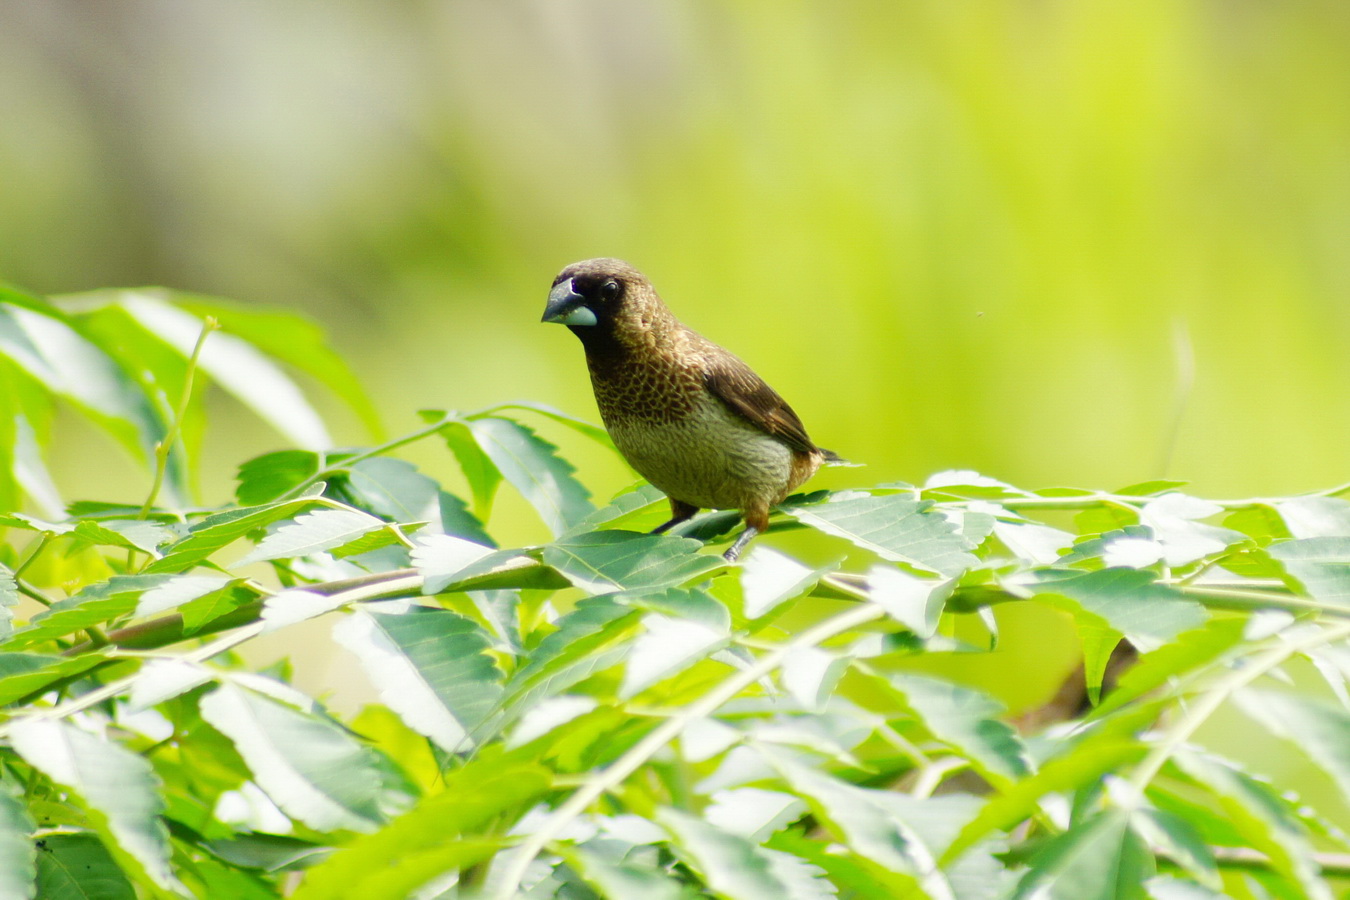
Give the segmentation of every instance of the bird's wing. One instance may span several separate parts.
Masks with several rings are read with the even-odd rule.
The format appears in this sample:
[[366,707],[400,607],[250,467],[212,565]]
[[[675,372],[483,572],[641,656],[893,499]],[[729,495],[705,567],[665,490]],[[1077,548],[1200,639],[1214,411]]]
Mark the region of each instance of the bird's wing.
[[801,420],[789,405],[743,361],[724,351],[715,358],[708,360],[704,381],[709,390],[732,409],[757,427],[796,450],[808,453],[817,449],[807,434]]

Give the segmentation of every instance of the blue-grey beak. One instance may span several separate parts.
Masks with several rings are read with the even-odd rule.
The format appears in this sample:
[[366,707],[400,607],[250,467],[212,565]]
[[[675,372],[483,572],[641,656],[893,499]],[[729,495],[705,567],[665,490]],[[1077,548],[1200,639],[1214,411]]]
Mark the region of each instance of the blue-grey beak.
[[557,284],[551,289],[542,321],[548,323],[555,323],[573,326],[592,326],[598,323],[593,311],[584,305],[584,298],[574,290],[572,278]]

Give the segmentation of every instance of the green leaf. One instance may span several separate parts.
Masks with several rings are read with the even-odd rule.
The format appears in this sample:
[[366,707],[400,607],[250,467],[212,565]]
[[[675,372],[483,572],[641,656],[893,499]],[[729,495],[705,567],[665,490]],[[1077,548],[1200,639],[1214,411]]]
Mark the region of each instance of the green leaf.
[[1124,810],[1110,808],[1072,826],[1069,830],[1053,839],[1030,859],[1031,870],[1020,885],[1017,897],[1033,897],[1049,900],[1148,900],[1143,883],[1157,872],[1154,861],[1142,839],[1130,827],[1130,814]]
[[780,752],[764,753],[773,766],[780,771],[790,789],[807,801],[818,818],[855,854],[890,870],[907,874],[918,880],[929,897],[950,900],[954,895],[944,875],[938,868],[937,858],[959,826],[954,820],[937,829],[919,828],[911,821],[917,809],[926,804],[936,807],[957,805],[961,807],[956,819],[968,819],[976,801],[969,797],[931,798],[917,802],[889,791],[858,787],[794,760]]
[[629,532],[606,531],[584,534],[544,546],[543,560],[564,576],[575,586],[592,594],[599,594],[620,590],[660,588],[676,586],[725,565],[721,558],[700,554],[701,544],[697,541],[665,535],[637,535]]
[[561,693],[578,682],[629,658],[632,640],[639,631],[640,612],[606,597],[581,601],[573,611],[559,620],[557,630],[543,639],[530,655],[527,662],[509,678],[502,706],[508,719],[516,718],[544,698]]
[[27,653],[3,652],[0,656],[0,706],[7,705],[37,692],[59,681],[80,674],[106,662],[108,656],[103,652],[91,652],[69,657]]
[[1350,537],[1314,537],[1270,545],[1268,549],[1270,555],[1282,564],[1290,576],[1297,580],[1308,595],[1323,603],[1342,608],[1350,608]]
[[138,603],[134,614],[139,617],[158,614],[178,607],[183,604],[222,590],[240,581],[226,576],[156,576],[157,583],[145,590]]
[[546,404],[528,401],[516,401],[495,408],[489,412],[516,409],[537,413],[569,428],[612,450],[615,449],[612,439],[604,428],[582,419],[577,418]]
[[10,740],[19,755],[54,781],[83,798],[90,808],[92,821],[108,842],[108,847],[124,866],[129,864],[137,874],[171,891],[180,887],[170,868],[168,835],[158,816],[165,806],[158,792],[160,785],[149,763],[142,756],[58,720],[20,719],[10,726]]
[[[293,443],[305,449],[321,450],[331,446],[331,440],[321,419],[296,385],[274,362],[246,340],[225,332],[215,332],[206,339],[197,362],[198,368]],[[123,291],[117,300],[143,327],[186,357],[191,355],[203,328],[203,319],[165,301],[162,294],[145,291]]]
[[1214,758],[1195,753],[1181,751],[1172,760],[1184,773],[1206,787],[1216,795],[1229,821],[1243,836],[1247,845],[1267,855],[1274,870],[1286,876],[1302,887],[1308,900],[1332,900],[1332,894],[1322,878],[1306,833],[1293,809],[1276,792],[1242,772]]
[[6,649],[21,649],[50,639],[68,636],[83,629],[131,613],[144,593],[165,583],[170,575],[136,575],[132,576],[115,576],[109,580],[91,585],[73,596],[57,602],[48,609],[33,617],[29,626],[15,631],[4,644]]
[[113,546],[139,550],[157,555],[156,548],[175,539],[178,535],[171,529],[151,521],[121,520],[109,520],[97,521],[85,520],[77,523],[72,535],[91,544]]
[[1170,684],[1186,673],[1213,662],[1240,645],[1243,640],[1246,621],[1241,618],[1216,619],[1207,622],[1200,628],[1180,634],[1175,640],[1141,656],[1138,662],[1127,669],[1118,681],[1115,688],[1094,712],[1093,718],[1099,718],[1114,712],[1127,704]]
[[334,627],[334,638],[357,656],[386,704],[416,731],[432,739],[447,752],[461,752],[474,746],[473,732],[493,713],[501,696],[503,676],[486,651],[492,646],[489,636],[472,620],[448,611],[415,606],[400,614],[377,613],[371,610],[358,610]]
[[462,574],[481,570],[477,563],[491,566],[516,558],[518,554],[495,551],[490,547],[452,535],[438,534],[420,534],[415,538],[411,558],[412,563],[424,580],[423,593],[429,595],[441,593],[451,584],[461,579]]
[[398,523],[437,522],[440,517],[440,490],[435,481],[418,471],[413,464],[401,460],[383,457],[374,457],[357,462],[348,469],[345,489],[350,493],[355,504],[377,515]]
[[728,900],[820,900],[834,896],[834,890],[821,876],[820,870],[791,855],[762,848],[741,837],[722,830],[696,817],[672,808],[664,808],[657,813],[657,820],[673,835],[672,850],[701,874],[704,881],[715,894]]
[[1114,629],[1126,635],[1141,650],[1148,651],[1174,638],[1182,632],[1202,626],[1208,616],[1205,608],[1176,589],[1156,582],[1156,576],[1149,571],[1122,567],[1117,567],[1090,572],[1044,569],[1035,574],[1039,581],[1024,586],[1036,594],[1050,593],[1069,598],[1084,610],[1103,619]]
[[0,641],[8,637],[13,630],[13,614],[12,607],[17,606],[20,599],[18,588],[12,570],[6,566],[0,563]]
[[870,597],[893,618],[922,638],[932,637],[936,632],[944,606],[956,586],[956,579],[938,580],[920,578],[895,566],[877,564],[867,572],[867,584]]
[[1248,688],[1235,696],[1238,706],[1270,732],[1292,742],[1335,780],[1345,798],[1350,801],[1350,716],[1340,705],[1287,692],[1265,691]]
[[[291,896],[293,900],[344,900],[355,897],[407,897],[437,874],[473,865],[492,854],[498,844],[482,842],[461,844],[457,839],[481,836],[490,822],[501,821],[500,830],[504,832],[524,808],[542,796],[552,786],[548,770],[518,754],[503,756],[487,750],[458,769],[443,774],[443,791],[423,798],[416,806],[374,834],[359,836],[307,872],[303,884]],[[369,881],[387,873],[405,873],[403,883],[382,883],[378,894]]]
[[635,639],[619,692],[621,698],[630,698],[651,685],[685,670],[730,643],[730,630],[693,620],[669,617],[661,614],[651,614],[643,617],[643,631]]
[[536,435],[531,429],[510,420],[490,417],[469,421],[468,427],[478,445],[505,479],[512,484],[539,513],[555,536],[562,534],[595,510],[589,499],[589,492],[573,476],[574,468],[556,454],[556,447]]
[[78,333],[59,311],[29,298],[18,304],[15,292],[0,290],[0,352],[41,383],[46,390],[69,399],[144,459],[148,459],[155,445],[164,435],[163,424],[135,381],[98,346]]
[[[503,479],[502,473],[479,445],[466,423],[452,422],[441,428],[439,432],[456,458],[467,481],[473,498],[473,513],[479,520],[486,521],[490,514],[496,492]],[[422,416],[436,422],[445,414],[423,411]]]
[[1350,538],[1350,501],[1334,497],[1314,497],[1297,497],[1277,502],[1274,507],[1287,526],[1292,537],[1302,539],[1318,537],[1331,537]]
[[645,900],[685,900],[688,896],[677,881],[650,868],[605,858],[596,852],[590,852],[584,847],[563,848],[559,851],[571,868],[603,897],[613,900],[641,897]]
[[977,564],[977,558],[968,551],[974,546],[957,533],[955,525],[933,510],[932,502],[911,500],[898,495],[883,495],[834,501],[812,506],[793,507],[786,510],[802,522],[826,533],[843,538],[884,558],[948,576],[956,575]]
[[650,484],[643,482],[634,488],[620,493],[607,505],[599,508],[581,520],[564,534],[565,538],[596,530],[621,530],[647,532],[661,524],[669,518],[669,507],[666,495]]
[[381,807],[382,779],[376,752],[353,739],[344,729],[326,719],[310,715],[251,691],[226,683],[200,700],[202,718],[230,738],[253,774],[255,781],[284,812],[318,831],[344,830],[373,831],[385,820]]
[[304,556],[342,546],[368,533],[386,527],[383,521],[366,513],[349,509],[321,509],[300,515],[291,523],[283,525],[269,535],[250,552],[232,565],[236,568],[261,561]]
[[188,536],[167,548],[163,557],[147,565],[143,571],[147,573],[176,573],[189,570],[205,560],[216,551],[255,530],[277,521],[288,518],[315,501],[312,496],[304,496],[295,499],[259,506],[230,509],[209,516],[193,525]]
[[34,880],[36,876],[36,851],[32,836],[34,826],[20,797],[9,782],[0,779],[0,897],[28,900],[34,896]]
[[978,690],[927,677],[905,673],[890,673],[886,677],[889,684],[903,695],[906,703],[917,715],[922,725],[936,737],[968,758],[986,775],[1003,780],[1021,778],[1031,772],[1028,753],[1014,730],[999,719],[1005,709],[1000,702]]
[[95,835],[88,833],[54,833],[43,838],[43,850],[38,855],[36,886],[40,900],[136,900],[137,893],[104,845]]
[[236,476],[238,483],[235,490],[235,495],[238,502],[247,506],[271,503],[317,475],[323,468],[323,457],[317,452],[306,450],[290,449],[265,454],[249,460],[240,465]]
[[767,614],[785,602],[809,592],[822,577],[839,566],[834,562],[815,568],[804,565],[792,558],[766,546],[759,545],[752,548],[742,562],[740,569],[740,579],[743,600],[742,609],[746,619],[757,619]]
[[355,411],[367,429],[377,436],[381,430],[378,411],[342,358],[327,345],[322,328],[294,312],[284,312],[188,294],[174,293],[172,297],[178,306],[200,317],[213,316],[220,322],[224,331],[251,343],[271,357],[313,377]]

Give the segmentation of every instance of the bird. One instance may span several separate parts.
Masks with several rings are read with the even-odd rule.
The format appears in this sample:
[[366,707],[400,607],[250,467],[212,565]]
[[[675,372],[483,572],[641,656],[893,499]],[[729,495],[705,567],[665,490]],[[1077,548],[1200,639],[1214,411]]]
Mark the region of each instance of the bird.
[[582,342],[600,416],[617,449],[637,473],[668,496],[672,518],[652,531],[658,535],[686,521],[705,508],[740,510],[746,527],[723,555],[734,563],[753,537],[767,530],[770,509],[811,477],[824,462],[844,462],[835,453],[815,445],[793,408],[740,358],[679,322],[641,271],[621,259],[596,258],[569,264],[554,278],[542,321],[567,326]]

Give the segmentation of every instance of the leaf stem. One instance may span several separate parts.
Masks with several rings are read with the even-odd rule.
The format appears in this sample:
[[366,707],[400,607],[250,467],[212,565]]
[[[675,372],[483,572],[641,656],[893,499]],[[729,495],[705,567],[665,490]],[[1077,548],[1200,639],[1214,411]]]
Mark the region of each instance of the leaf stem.
[[1333,627],[1316,630],[1298,640],[1282,641],[1263,652],[1244,660],[1241,666],[1231,671],[1200,696],[1166,732],[1136,769],[1128,782],[1140,796],[1162,768],[1181,746],[1191,739],[1203,723],[1235,692],[1278,667],[1291,657],[1317,647],[1350,637],[1350,623],[1343,623]]
[[884,616],[884,610],[875,604],[869,603],[848,610],[808,629],[728,679],[704,696],[665,720],[607,768],[593,776],[561,805],[512,853],[493,897],[497,900],[511,900],[516,897],[522,880],[530,864],[546,846],[595,800],[620,784],[682,732],[691,721],[710,715],[745,689],[778,668],[791,652],[820,644],[837,635]]
[[182,391],[165,435],[155,446],[156,465],[153,483],[149,495],[135,518],[145,519],[154,505],[162,488],[173,448],[178,443],[183,420],[190,402],[195,374],[204,345],[209,335],[220,328],[218,319],[207,315],[202,322],[202,329],[187,361]]
[[436,433],[447,425],[460,420],[460,416],[454,412],[447,412],[439,421],[423,428],[351,456],[344,457],[339,465],[325,467],[277,498],[277,502],[293,499],[304,493],[308,488],[344,471],[354,464],[423,439]]

